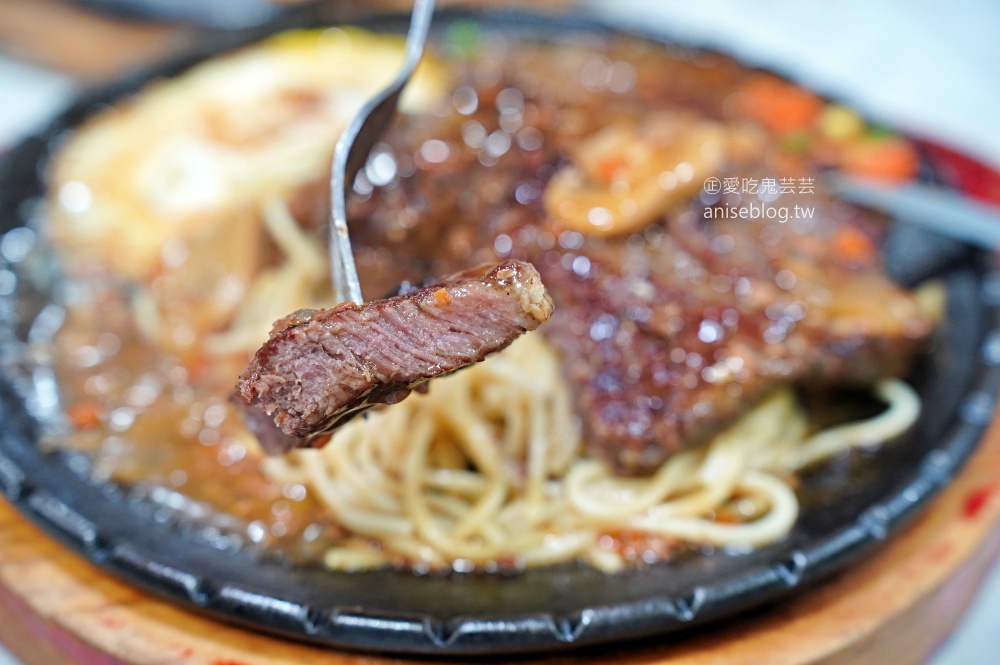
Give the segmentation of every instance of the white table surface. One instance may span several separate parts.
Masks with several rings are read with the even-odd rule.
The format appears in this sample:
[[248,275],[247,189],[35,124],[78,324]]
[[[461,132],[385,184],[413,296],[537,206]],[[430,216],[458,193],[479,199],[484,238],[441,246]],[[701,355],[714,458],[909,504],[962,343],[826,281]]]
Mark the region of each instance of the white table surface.
[[[961,0],[947,3],[924,0],[844,0],[824,3],[801,0],[758,0],[752,3],[735,0],[584,0],[594,11],[613,21],[649,28],[661,28],[683,38],[722,48],[758,65],[771,65],[799,77],[826,93],[845,99],[877,119],[950,144],[1000,168],[1000,3],[993,0]],[[71,78],[0,55],[0,151],[42,124],[75,93],[77,87]],[[1000,658],[1000,572],[998,565],[986,580],[973,607],[949,641],[938,652],[929,665],[996,665]],[[0,649],[0,665],[17,665],[17,661]]]

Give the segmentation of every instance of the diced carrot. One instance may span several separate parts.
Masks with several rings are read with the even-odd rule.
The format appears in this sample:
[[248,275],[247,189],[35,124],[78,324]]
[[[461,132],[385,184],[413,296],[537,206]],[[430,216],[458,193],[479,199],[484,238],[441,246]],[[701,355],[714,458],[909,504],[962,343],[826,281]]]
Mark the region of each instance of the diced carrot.
[[815,126],[823,106],[822,100],[814,94],[795,85],[772,76],[763,74],[751,78],[743,87],[740,107],[744,114],[775,133],[786,134],[809,129]]
[[861,230],[849,225],[844,225],[834,234],[833,245],[836,255],[852,263],[864,263],[872,261],[876,255],[876,249],[870,238]]
[[889,182],[899,182],[911,179],[916,175],[919,165],[919,157],[913,145],[904,138],[896,137],[883,140],[866,140],[846,148],[842,160],[842,167],[846,173],[857,177],[877,179]]
[[99,425],[102,421],[100,408],[94,402],[77,402],[68,408],[67,415],[74,428],[81,429],[92,427]]
[[435,302],[440,305],[447,305],[451,303],[451,296],[445,288],[441,288],[435,291],[434,296]]
[[611,182],[614,178],[617,172],[629,166],[627,162],[622,156],[611,156],[604,159],[599,163],[598,172],[599,177],[605,182]]
[[182,354],[179,359],[186,370],[188,374],[188,380],[193,383],[198,382],[205,374],[211,368],[212,364],[206,356],[200,353],[190,353],[188,354]]

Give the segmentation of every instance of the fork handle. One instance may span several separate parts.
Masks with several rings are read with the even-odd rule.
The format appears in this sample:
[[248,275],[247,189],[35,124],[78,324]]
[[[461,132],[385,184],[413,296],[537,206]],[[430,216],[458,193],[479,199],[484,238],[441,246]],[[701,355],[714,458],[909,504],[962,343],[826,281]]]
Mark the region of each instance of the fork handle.
[[433,14],[435,0],[415,0],[406,42],[405,58],[402,68],[391,84],[365,104],[341,135],[335,147],[330,189],[331,211],[329,247],[332,286],[336,302],[352,301],[357,304],[364,304],[347,225],[346,201],[358,173],[367,160],[373,146],[385,132],[395,115],[400,96],[422,58]]

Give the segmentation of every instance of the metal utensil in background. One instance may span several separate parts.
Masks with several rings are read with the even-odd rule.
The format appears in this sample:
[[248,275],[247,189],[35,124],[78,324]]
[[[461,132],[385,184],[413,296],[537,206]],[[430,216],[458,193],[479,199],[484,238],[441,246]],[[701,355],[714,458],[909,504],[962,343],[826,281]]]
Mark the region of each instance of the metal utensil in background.
[[402,92],[422,58],[434,9],[434,0],[415,0],[407,37],[404,64],[394,81],[380,93],[364,105],[339,138],[334,153],[330,188],[331,204],[331,218],[329,228],[329,246],[331,275],[335,301],[339,303],[349,300],[362,305],[363,299],[347,226],[346,200],[358,172],[365,163],[373,146],[385,132],[396,113],[398,102]]
[[881,185],[831,172],[823,176],[823,181],[832,194],[856,204],[872,208],[885,213],[900,222],[912,224],[946,237],[991,250],[1000,249],[1000,207],[982,203],[961,195],[953,190],[920,183],[911,183],[899,185]]

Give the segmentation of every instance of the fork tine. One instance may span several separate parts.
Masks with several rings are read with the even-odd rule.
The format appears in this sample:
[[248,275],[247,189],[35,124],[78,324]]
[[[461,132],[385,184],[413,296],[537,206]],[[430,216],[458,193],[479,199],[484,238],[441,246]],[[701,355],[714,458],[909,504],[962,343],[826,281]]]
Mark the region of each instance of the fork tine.
[[366,161],[373,146],[385,132],[395,115],[401,94],[423,56],[434,8],[434,0],[415,0],[406,42],[405,60],[402,68],[390,85],[366,103],[340,136],[335,147],[330,181],[331,215],[329,227],[329,249],[332,285],[336,302],[352,301],[359,305],[364,303],[350,240],[346,212],[346,201],[358,173]]

